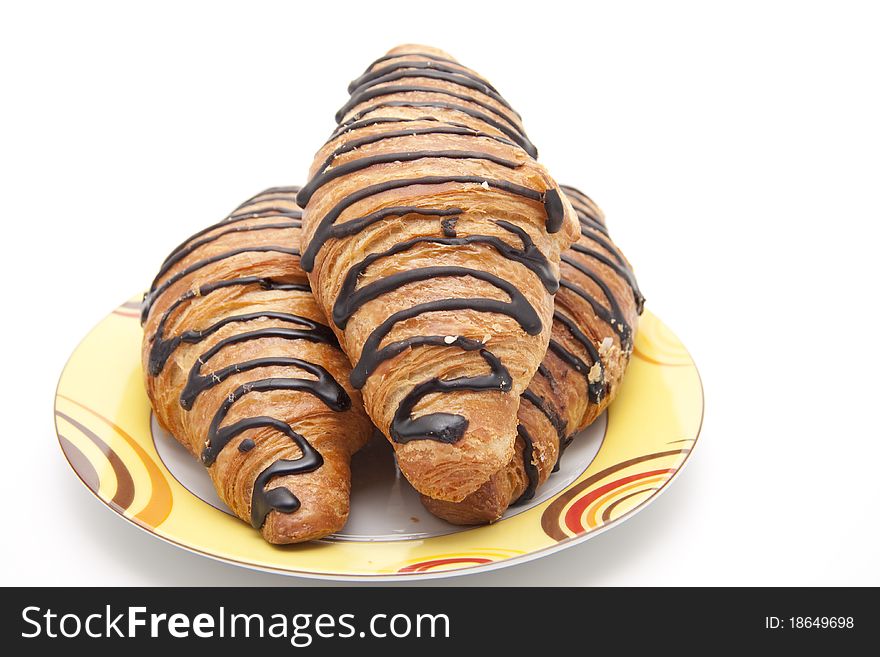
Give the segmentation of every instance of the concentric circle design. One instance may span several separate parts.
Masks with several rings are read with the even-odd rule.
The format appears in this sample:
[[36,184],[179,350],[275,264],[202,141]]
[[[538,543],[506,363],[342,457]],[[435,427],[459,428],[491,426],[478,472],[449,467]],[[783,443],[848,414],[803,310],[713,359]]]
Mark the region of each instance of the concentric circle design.
[[[568,489],[554,500],[544,511],[541,521],[544,531],[553,539],[560,541],[595,530],[623,515],[631,508],[638,506],[640,499],[650,497],[668,482],[689,453],[689,449],[674,449],[631,459],[602,470]],[[667,465],[671,467],[657,467]]]
[[[279,573],[338,579],[402,579],[440,577],[495,568],[542,556],[580,542],[642,510],[673,480],[694,448],[702,420],[703,395],[697,370],[683,346],[657,318],[647,311],[642,319],[632,361],[618,396],[609,411],[601,447],[567,453],[566,458],[582,454],[562,484],[548,483],[546,494],[525,510],[517,510],[491,526],[473,528],[449,527],[448,531],[427,531],[429,519],[414,514],[405,535],[369,540],[330,540],[283,547],[268,545],[252,528],[191,492],[172,475],[159,455],[151,433],[149,403],[144,391],[140,361],[141,330],[138,319],[139,296],[118,308],[93,329],[73,353],[59,381],[55,407],[57,432],[63,453],[84,484],[111,509],[153,535],[188,550],[231,563]],[[367,511],[359,512],[357,522],[369,529],[371,518]],[[376,507],[376,523],[384,510]]]
[[111,420],[85,405],[58,392],[56,399],[56,428],[62,448],[71,465],[89,488],[118,512],[148,528],[155,528],[162,524],[172,511],[172,493],[165,476],[154,459],[135,439]]
[[521,556],[523,552],[515,550],[481,550],[466,554],[458,554],[438,555],[432,558],[420,560],[400,568],[397,573],[415,573],[438,572],[488,564],[497,561]]

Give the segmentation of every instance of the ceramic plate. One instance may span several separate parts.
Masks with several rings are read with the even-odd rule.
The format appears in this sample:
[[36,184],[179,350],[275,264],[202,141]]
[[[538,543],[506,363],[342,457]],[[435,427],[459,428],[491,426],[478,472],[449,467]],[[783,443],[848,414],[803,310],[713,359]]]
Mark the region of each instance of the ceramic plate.
[[703,394],[695,365],[679,340],[649,311],[642,318],[631,363],[618,397],[608,412],[575,439],[564,455],[560,468],[529,503],[511,508],[502,519],[490,526],[463,529],[436,519],[423,509],[414,490],[398,472],[385,439],[377,436],[353,461],[353,499],[350,521],[340,533],[306,545],[278,547],[268,544],[249,526],[231,515],[217,497],[206,471],[154,421],[143,386],[140,356],[139,298],[123,304],[94,328],[73,353],[60,378],[55,405],[56,427],[61,448],[75,473],[99,499],[127,520],[159,538],[196,553],[243,566],[285,574],[332,579],[410,579],[472,573],[533,559],[578,543],[632,516],[656,498],[682,468],[695,444],[702,420]]

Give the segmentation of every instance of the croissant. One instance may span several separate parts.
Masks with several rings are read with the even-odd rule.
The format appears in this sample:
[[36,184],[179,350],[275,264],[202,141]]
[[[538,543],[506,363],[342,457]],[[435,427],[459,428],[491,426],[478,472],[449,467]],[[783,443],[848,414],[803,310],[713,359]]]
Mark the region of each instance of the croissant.
[[541,362],[549,341],[560,254],[577,236],[577,217],[556,183],[535,159],[536,151],[523,130],[519,116],[489,83],[442,51],[423,46],[400,46],[374,62],[350,87],[351,98],[336,115],[338,127],[317,154],[310,171],[310,181],[296,197],[304,210],[303,267],[308,273],[318,304],[330,319],[341,346],[354,364],[351,381],[362,392],[368,414],[394,447],[400,469],[418,491],[434,498],[458,502],[481,486],[513,456],[520,396]]
[[145,329],[142,354],[147,392],[160,424],[206,465],[220,497],[238,517],[254,525],[270,543],[293,543],[321,537],[341,529],[349,513],[350,458],[367,440],[373,431],[358,392],[349,384],[350,365],[315,303],[298,260],[302,213],[295,203],[296,188],[272,188],[248,200],[224,220],[197,233],[176,248],[164,262],[145,299],[142,318]]
[[575,188],[563,186],[579,218],[581,237],[562,256],[560,289],[556,296],[552,332],[549,348],[537,373],[523,395],[518,414],[518,436],[514,454],[509,462],[476,491],[457,503],[422,496],[423,505],[434,514],[454,524],[478,524],[497,520],[511,504],[533,498],[536,490],[558,466],[560,457],[576,433],[594,421],[614,399],[630,358],[639,315],[643,309],[644,301],[629,263],[608,235],[603,214],[591,199]]

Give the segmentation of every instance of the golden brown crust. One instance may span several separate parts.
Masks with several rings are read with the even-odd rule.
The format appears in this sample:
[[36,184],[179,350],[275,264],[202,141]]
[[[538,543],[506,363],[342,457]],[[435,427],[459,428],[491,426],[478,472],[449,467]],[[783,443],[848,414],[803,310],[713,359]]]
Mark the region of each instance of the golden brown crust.
[[[189,239],[168,258],[147,299],[143,355],[146,388],[158,420],[196,457],[210,464],[208,470],[222,500],[242,519],[259,527],[266,540],[273,543],[291,543],[317,538],[341,529],[349,514],[350,456],[366,442],[372,430],[358,392],[349,385],[350,366],[311,295],[299,262],[300,212],[294,201],[297,188],[274,188],[252,198],[222,222]],[[323,464],[296,474],[297,460],[307,455],[288,431],[302,437],[305,450],[316,449]],[[290,512],[292,493],[300,507]],[[242,431],[230,431],[240,421]]]
[[[582,236],[564,255],[561,270],[563,284],[555,299],[556,315],[553,324],[551,345],[538,372],[531,382],[519,408],[518,421],[531,443],[530,450],[521,435],[511,461],[476,491],[457,504],[422,496],[423,505],[434,514],[453,523],[467,525],[492,522],[500,518],[508,507],[523,496],[527,497],[547,480],[563,449],[575,434],[594,421],[614,399],[631,354],[632,344],[643,302],[629,264],[605,232],[604,216],[592,200],[574,188],[564,187],[579,217]],[[580,332],[590,345],[580,342],[574,331]],[[531,465],[531,478],[526,466]]]
[[[548,345],[553,308],[551,282],[558,276],[559,253],[577,237],[575,213],[545,169],[536,162],[518,116],[485,81],[441,51],[423,46],[400,46],[370,67],[352,86],[353,98],[339,113],[340,128],[318,152],[300,200],[304,207],[304,261],[319,307],[332,319],[341,345],[358,370],[372,363],[360,381],[368,413],[394,446],[400,468],[419,492],[457,502],[478,488],[513,455],[519,397],[541,361]],[[435,383],[466,379],[473,383],[439,391]],[[380,350],[396,343],[403,347],[392,357]]]

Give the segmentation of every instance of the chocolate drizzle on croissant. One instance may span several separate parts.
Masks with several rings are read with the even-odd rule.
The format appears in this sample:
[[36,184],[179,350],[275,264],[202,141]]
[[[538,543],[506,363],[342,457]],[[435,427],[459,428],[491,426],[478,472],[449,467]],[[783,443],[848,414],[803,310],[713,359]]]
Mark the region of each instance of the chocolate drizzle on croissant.
[[[428,243],[452,246],[487,244],[506,258],[522,263],[538,275],[550,294],[558,289],[558,282],[549,263],[524,230],[506,221],[495,221],[497,225],[517,235],[524,245],[520,251],[494,236],[473,235],[457,239],[447,217],[442,225],[443,237],[424,237],[403,241],[382,252],[371,254],[350,268],[333,308],[333,320],[343,330],[347,321],[365,302],[408,283],[445,276],[469,276],[490,283],[509,294],[509,304],[489,299],[443,300],[415,307],[391,316],[368,338],[351,380],[359,388],[379,362],[407,348],[434,343],[442,336],[422,336],[379,350],[378,344],[396,323],[423,313],[469,309],[506,314],[515,318],[530,335],[541,331],[541,323],[534,310],[514,286],[489,273],[461,267],[428,267],[391,276],[356,290],[357,282],[368,266],[379,259],[396,255],[416,245]],[[333,167],[336,158],[366,145],[397,137],[448,134],[479,139],[488,137],[511,146],[512,141],[460,124],[447,124],[437,121],[442,125],[408,130],[392,130],[344,142],[326,158],[311,180],[298,194],[297,201],[305,208],[316,190],[332,180],[381,164],[405,162],[428,158],[484,160],[509,169],[517,168],[520,163],[477,150],[420,150],[386,153],[354,159]],[[418,92],[451,96],[478,106],[504,120],[516,133],[520,146],[525,136],[511,117],[475,98],[432,87],[404,86],[374,87],[379,84],[410,77],[439,79],[482,92],[509,109],[508,105],[489,84],[470,72],[432,62],[405,60],[364,74],[349,86],[353,97],[336,115],[340,123],[350,110],[373,98],[403,93]],[[504,180],[473,176],[429,176],[420,178],[385,181],[362,189],[344,198],[329,212],[322,217],[303,255],[303,266],[308,272],[313,268],[315,256],[328,239],[339,236],[335,222],[347,208],[368,197],[395,189],[417,185],[439,185],[449,183],[473,183],[545,203],[548,232],[556,232],[561,226],[563,211],[559,196],[555,189],[536,190]],[[405,410],[426,394],[422,388],[435,392],[457,389],[499,388],[501,380],[509,377],[498,359],[485,349],[479,351],[494,372],[485,382],[480,376],[442,382],[433,380],[419,386],[400,406],[391,427],[391,435],[398,443],[420,437],[452,442],[460,437],[467,425],[461,416],[436,417],[433,422],[411,420]],[[358,118],[377,109],[371,106],[340,126],[342,132],[351,133],[359,128],[376,125],[376,118],[357,126]],[[359,217],[343,223],[368,225],[369,217]],[[407,119],[381,119],[392,124],[405,123]],[[454,340],[443,344],[464,347],[465,342]],[[436,208],[435,212],[444,214],[458,209]],[[431,424],[421,434],[414,428]],[[485,121],[498,129],[495,121]]]
[[[169,323],[176,322],[194,301],[211,304],[216,295],[235,293],[246,294],[252,290],[298,296],[312,306],[308,284],[258,275],[216,280],[204,280],[169,303],[157,321],[150,322],[155,329],[146,339],[148,377],[161,376],[169,361],[183,345],[197,345],[210,339],[213,343],[193,360],[179,394],[179,407],[185,412],[191,412],[199,396],[233,378],[239,383],[224,396],[204,435],[200,458],[208,468],[215,463],[226,445],[242,434],[248,434],[238,445],[239,453],[251,453],[267,430],[285,436],[297,447],[298,458],[276,458],[255,475],[250,504],[251,525],[261,528],[271,510],[289,514],[299,509],[302,501],[285,485],[268,486],[277,478],[314,472],[324,465],[324,457],[307,438],[279,417],[256,415],[226,422],[231,409],[251,397],[276,392],[302,392],[313,396],[329,409],[339,413],[352,409],[352,400],[344,388],[322,364],[289,355],[271,355],[272,348],[252,347],[248,345],[283,344],[277,341],[302,341],[339,347],[332,330],[312,317],[275,309],[265,302],[262,309],[221,313],[211,325],[199,328],[188,327],[175,334],[167,334]],[[242,204],[228,218],[203,230],[176,248],[163,264],[145,298],[143,318],[146,322],[154,305],[181,281],[249,254],[273,254],[298,258],[300,249],[290,247],[290,229],[300,229],[301,210],[291,208],[298,187],[272,188]],[[220,253],[199,258],[199,251],[221,240],[234,241],[248,233],[268,234],[277,232],[278,244],[252,243],[232,248],[219,247]],[[209,370],[215,360],[234,347],[260,356]],[[284,268],[296,276],[297,264]],[[242,266],[262,274],[265,268]],[[284,200],[288,206],[266,204]],[[217,341],[214,336],[222,331],[225,336]],[[276,542],[290,542],[283,536]]]
[[[335,221],[351,206],[372,196],[398,189],[422,185],[442,185],[450,183],[469,183],[495,189],[533,201],[538,201],[544,204],[547,218],[546,222],[548,233],[557,232],[561,226],[563,211],[558,193],[551,189],[539,191],[503,180],[474,176],[425,176],[427,177],[393,180],[379,183],[360,190],[344,198],[321,219],[310,242],[302,255],[302,266],[308,272],[312,271],[316,254],[332,235]],[[310,189],[308,194],[296,198],[301,205],[306,206],[317,186]],[[405,159],[412,160],[431,156],[417,153],[420,157],[410,157]],[[360,217],[352,221],[363,222],[368,217]],[[392,162],[403,161],[398,158]],[[376,161],[371,164],[381,163]]]
[[562,254],[560,290],[556,297],[553,319],[553,333],[546,356],[530,385],[522,394],[519,412],[517,451],[509,463],[477,491],[458,503],[422,497],[426,507],[440,517],[459,524],[475,524],[497,520],[508,506],[530,500],[550,473],[558,470],[561,457],[577,432],[595,419],[607,406],[615,394],[632,350],[635,323],[645,304],[630,265],[609,237],[601,213],[593,202],[579,190],[562,186],[579,217],[581,239]]
[[432,110],[448,110],[477,120],[501,132],[532,157],[537,157],[537,150],[522,131],[512,126],[510,122],[497,120],[485,113],[460,104],[446,102],[410,101],[388,101],[372,105],[354,114],[347,120],[339,125],[333,137],[370,125],[374,125],[386,117],[377,117],[367,121],[363,121],[364,117],[376,111],[384,109],[400,109],[404,108]]
[[[301,262],[313,282],[332,290],[332,297],[317,293],[354,365],[350,382],[360,389],[389,361],[425,348],[451,348],[481,356],[482,368],[474,360],[474,374],[426,378],[397,395],[394,410],[367,407],[380,427],[398,446],[422,439],[455,445],[467,434],[471,422],[463,413],[419,410],[424,401],[454,392],[521,392],[524,387],[519,369],[516,375],[487,342],[500,324],[484,319],[490,330],[478,334],[452,335],[423,331],[411,334],[410,325],[430,328],[437,318],[474,314],[512,318],[524,335],[539,337],[547,345],[550,297],[558,288],[558,250],[573,240],[575,217],[556,184],[533,159],[537,151],[528,139],[517,114],[492,85],[473,72],[438,52],[406,47],[377,60],[349,86],[351,97],[336,114],[338,126],[317,156],[308,181],[296,198],[305,211],[305,239]],[[397,300],[401,292],[422,284],[442,289],[444,278],[464,281],[448,285],[460,290],[473,283],[476,294],[416,301],[402,309],[399,302],[362,334],[364,321],[359,319],[357,347],[345,340],[350,322],[369,306],[371,318],[388,294]],[[497,271],[490,261],[499,256],[536,278],[543,290],[535,290],[533,279],[519,281],[506,264]],[[337,259],[338,242],[347,240],[352,254],[331,267],[343,269],[325,279],[326,258]],[[442,252],[464,261],[485,255],[485,263],[443,262]],[[410,231],[381,233],[379,224],[415,227]],[[525,368],[531,376],[541,357],[531,354]],[[514,425],[508,436],[492,439],[514,442]],[[414,199],[413,203],[393,203],[386,199]],[[533,221],[536,210],[544,215],[540,223]],[[334,255],[322,255],[331,243]],[[456,198],[446,200],[452,189]],[[427,253],[437,254],[433,263]]]
[[[587,303],[594,316],[593,323],[585,321],[583,311],[570,315],[560,308],[554,309],[554,323],[562,327],[590,357],[588,363],[554,337],[550,339],[549,350],[565,364],[586,378],[590,404],[604,409],[609,386],[604,359],[599,353],[600,343],[595,328],[587,334],[595,321],[606,324],[618,337],[624,357],[628,358],[633,346],[633,329],[626,317],[643,312],[645,300],[639,289],[631,266],[614,243],[610,240],[600,212],[592,200],[576,188],[561,185],[578,216],[582,238],[598,243],[605,253],[587,247],[582,239],[570,246],[568,251],[561,256],[562,261],[572,269],[560,279],[560,287],[576,296],[566,302],[570,308],[576,298]],[[625,303],[625,310],[609,286],[607,269],[612,276],[624,281],[632,292],[632,302]],[[575,433],[586,425],[586,415],[567,436],[559,433],[557,457],[553,470],[558,470],[559,460]],[[601,291],[602,299],[597,299],[578,278],[582,277]],[[524,393],[534,404],[537,397],[530,388]],[[549,376],[547,366],[538,369],[538,376]],[[546,400],[541,400],[545,408],[538,406],[546,416],[549,405]],[[600,413],[593,410],[591,420]],[[557,423],[551,419],[554,428],[558,428]],[[615,378],[622,376],[622,368]]]

